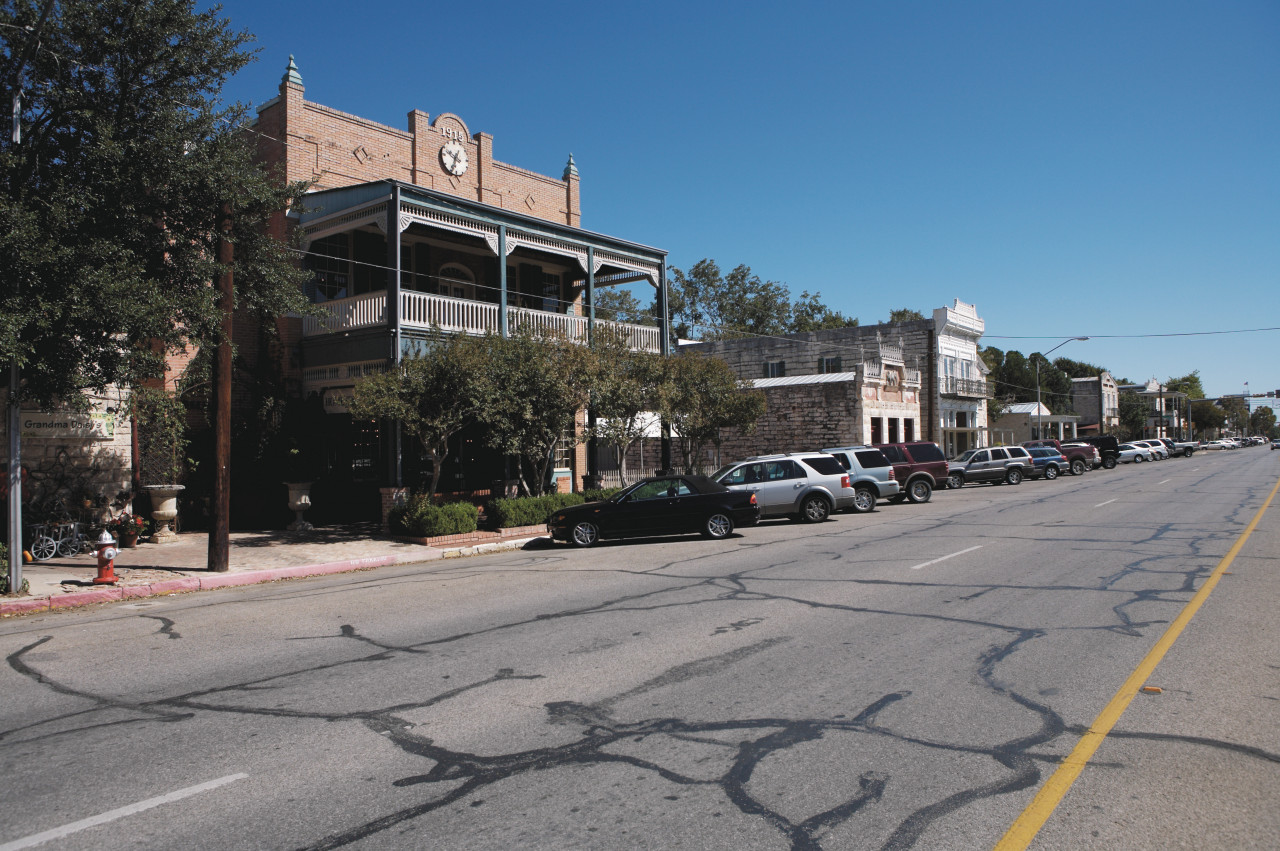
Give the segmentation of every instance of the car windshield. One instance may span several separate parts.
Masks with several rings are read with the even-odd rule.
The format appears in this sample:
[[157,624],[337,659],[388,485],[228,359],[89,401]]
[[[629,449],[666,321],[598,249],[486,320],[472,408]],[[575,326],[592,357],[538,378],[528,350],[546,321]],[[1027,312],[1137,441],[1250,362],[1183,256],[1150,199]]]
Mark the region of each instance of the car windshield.
[[956,458],[955,460],[962,463],[970,460],[977,450],[975,449],[971,449],[966,451]]
[[709,477],[714,481],[719,481],[722,477],[735,468],[738,464],[729,464],[720,468]]

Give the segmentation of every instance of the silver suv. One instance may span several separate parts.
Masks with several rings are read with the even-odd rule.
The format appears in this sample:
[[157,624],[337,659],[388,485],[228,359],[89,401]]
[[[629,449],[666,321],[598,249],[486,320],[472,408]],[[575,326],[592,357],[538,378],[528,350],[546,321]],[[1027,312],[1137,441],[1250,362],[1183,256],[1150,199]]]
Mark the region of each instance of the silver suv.
[[848,476],[835,458],[822,453],[797,452],[753,457],[720,468],[710,478],[732,489],[755,492],[761,517],[787,516],[807,522],[822,522],[833,512],[853,506],[855,493]]
[[852,510],[858,513],[873,511],[877,499],[897,496],[901,491],[901,484],[897,481],[894,469],[888,458],[881,450],[871,446],[861,445],[822,450],[833,456],[848,473],[855,491],[855,495]]

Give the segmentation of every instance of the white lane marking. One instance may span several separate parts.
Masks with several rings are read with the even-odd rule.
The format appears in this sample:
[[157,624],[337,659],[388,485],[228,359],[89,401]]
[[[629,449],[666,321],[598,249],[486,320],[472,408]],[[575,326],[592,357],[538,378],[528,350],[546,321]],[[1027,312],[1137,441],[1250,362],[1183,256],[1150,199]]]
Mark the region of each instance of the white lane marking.
[[1167,479],[1157,483],[1158,484],[1163,484],[1167,483],[1172,480]]
[[[913,566],[909,569],[917,570],[976,550],[981,549],[983,545],[978,545],[972,547]],[[0,851],[5,851],[1,847]]]
[[0,845],[0,851],[14,851],[35,846],[51,840],[61,838],[85,829],[103,824],[165,804],[198,794],[247,777],[246,773],[237,773],[172,792],[136,803]]
[[[1094,506],[1095,507],[1102,507],[1106,505],[1110,504],[1118,500],[1118,498],[1114,498]],[[4,851],[1,848],[0,851]]]
[[1192,472],[1195,472],[1199,470],[1201,468],[1193,468]]

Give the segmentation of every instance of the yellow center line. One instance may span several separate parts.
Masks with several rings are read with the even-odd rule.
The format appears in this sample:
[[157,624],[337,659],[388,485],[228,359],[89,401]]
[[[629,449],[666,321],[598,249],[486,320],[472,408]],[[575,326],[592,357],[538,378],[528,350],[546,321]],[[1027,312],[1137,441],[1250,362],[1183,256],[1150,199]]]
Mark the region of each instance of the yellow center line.
[[1204,602],[1253,532],[1280,489],[1279,479],[1270,494],[1246,528],[1204,583],[1112,698],[1077,744],[1007,831],[995,847],[995,851],[1020,851],[1028,846],[1064,797],[1147,679]]

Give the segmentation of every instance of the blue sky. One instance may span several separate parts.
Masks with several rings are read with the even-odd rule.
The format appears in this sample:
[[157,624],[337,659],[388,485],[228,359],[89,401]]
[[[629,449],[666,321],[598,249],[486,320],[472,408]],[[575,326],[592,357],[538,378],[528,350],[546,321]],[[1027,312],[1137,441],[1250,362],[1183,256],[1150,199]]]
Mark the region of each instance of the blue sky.
[[1090,335],[1054,353],[1100,364],[1136,381],[1200,371],[1209,395],[1280,390],[1280,332],[1113,339],[1108,337],[1280,327],[1280,2],[1225,2],[796,2],[507,3],[349,2],[268,3],[232,0],[221,5],[235,26],[256,34],[260,59],[230,82],[226,96],[256,105],[274,96],[289,55],[294,53],[310,100],[403,129],[410,109],[457,113],[472,130],[491,133],[498,160],[559,176],[571,151],[582,176],[583,226],[668,250],[670,263],[683,269],[708,256],[726,270],[741,263],[794,291],[818,290],[827,304],[871,324],[901,306],[928,312],[957,298],[977,304],[992,346],[1044,352],[1068,336]]

